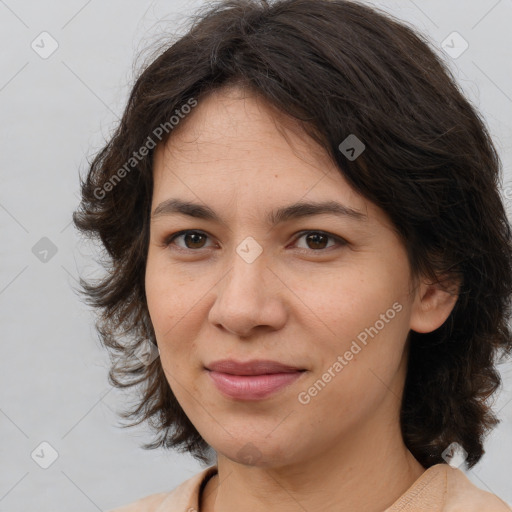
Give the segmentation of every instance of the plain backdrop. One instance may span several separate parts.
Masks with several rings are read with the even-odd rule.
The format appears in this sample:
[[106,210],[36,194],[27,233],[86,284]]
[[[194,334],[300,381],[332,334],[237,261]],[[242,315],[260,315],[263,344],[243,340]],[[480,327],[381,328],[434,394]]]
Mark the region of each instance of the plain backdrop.
[[[122,0],[0,0],[0,115],[1,122],[0,183],[0,315],[1,321],[0,394],[0,512],[104,511],[152,493],[170,490],[203,468],[191,456],[141,449],[140,444],[151,439],[146,428],[120,429],[114,410],[127,401],[107,383],[109,360],[94,331],[94,316],[73,291],[78,275],[90,276],[97,272],[97,247],[81,242],[71,223],[71,214],[78,204],[79,174],[85,172],[88,161],[112,131],[123,110],[132,81],[135,56],[164,33],[181,33],[188,17],[202,2]],[[482,113],[501,155],[505,173],[503,191],[508,209],[512,200],[511,150],[512,132],[512,2],[508,0],[405,0],[366,2],[382,8],[421,30],[450,66],[469,99]],[[474,483],[512,503],[512,364],[500,366],[505,384],[494,405],[502,422],[487,440],[485,457],[468,475]],[[468,48],[454,59],[441,48],[447,37],[455,38],[454,48]]]

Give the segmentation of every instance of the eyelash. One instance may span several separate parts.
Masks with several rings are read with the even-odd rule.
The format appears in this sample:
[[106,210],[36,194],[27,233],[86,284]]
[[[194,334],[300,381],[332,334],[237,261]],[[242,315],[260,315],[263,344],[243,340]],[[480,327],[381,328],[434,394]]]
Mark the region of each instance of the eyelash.
[[[300,231],[294,241],[295,242],[304,236],[310,234],[319,234],[324,235],[331,239],[335,240],[339,246],[347,245],[347,241],[340,237],[327,232],[316,230]],[[169,247],[173,243],[175,239],[185,235],[193,233],[209,236],[206,232],[198,230],[193,230],[189,229],[180,231],[166,237],[163,243],[163,247]],[[189,251],[198,252],[202,249],[206,249],[203,247],[196,249],[187,248],[176,246],[177,250],[189,252]],[[302,249],[300,250],[311,252],[323,252],[334,247],[332,246],[321,249]]]

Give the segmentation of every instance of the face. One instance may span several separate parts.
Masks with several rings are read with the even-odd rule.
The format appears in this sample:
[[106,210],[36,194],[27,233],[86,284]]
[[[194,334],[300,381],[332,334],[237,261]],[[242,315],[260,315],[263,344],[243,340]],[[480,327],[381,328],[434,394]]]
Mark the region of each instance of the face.
[[[224,89],[205,97],[174,132],[166,145],[158,148],[155,154],[151,230],[146,272],[147,301],[160,352],[161,361],[171,389],[191,422],[216,452],[240,463],[267,466],[306,460],[312,454],[326,452],[361,434],[381,436],[383,422],[398,424],[399,400],[405,378],[406,340],[411,326],[414,298],[406,250],[385,213],[350,187],[323,149],[305,135],[294,121],[277,115],[263,100],[237,89]],[[253,376],[242,375],[240,368],[222,367],[212,370],[213,363],[226,359],[238,362],[268,360],[287,365],[252,367]],[[298,202],[317,205],[308,207],[286,209]],[[198,208],[181,208],[179,202],[194,203]],[[328,202],[332,210],[317,206]]]

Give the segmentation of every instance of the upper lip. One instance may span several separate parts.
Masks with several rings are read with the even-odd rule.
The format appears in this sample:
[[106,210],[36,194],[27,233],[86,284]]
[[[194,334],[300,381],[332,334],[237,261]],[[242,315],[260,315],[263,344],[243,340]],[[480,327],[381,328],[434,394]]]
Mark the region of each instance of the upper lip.
[[235,375],[256,375],[282,373],[294,372],[299,371],[303,371],[303,369],[296,367],[280,363],[276,361],[268,360],[254,360],[243,362],[241,362],[234,360],[227,359],[214,362],[205,367],[209,370]]

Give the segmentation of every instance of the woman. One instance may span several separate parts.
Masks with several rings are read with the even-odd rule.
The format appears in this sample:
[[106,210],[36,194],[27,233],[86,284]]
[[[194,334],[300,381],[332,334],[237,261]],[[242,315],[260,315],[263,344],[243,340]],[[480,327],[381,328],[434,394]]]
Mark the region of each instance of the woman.
[[483,436],[498,422],[487,401],[501,383],[495,367],[497,357],[511,354],[512,340],[508,325],[512,280],[511,231],[497,188],[501,163],[484,124],[423,38],[386,14],[349,1],[307,0],[262,1],[237,0],[219,4],[202,14],[188,33],[160,54],[137,79],[118,130],[94,160],[82,185],[82,203],[73,220],[81,231],[100,238],[110,258],[108,275],[99,283],[82,283],[91,303],[103,312],[97,328],[115,359],[109,378],[116,387],[140,386],[143,392],[137,407],[124,416],[138,423],[147,419],[158,437],[148,448],[178,448],[211,465],[170,492],[147,496],[116,511],[198,510],[202,512],[317,510],[354,511],[503,511],[511,509],[497,496],[475,487],[457,466],[472,467],[483,457]]

